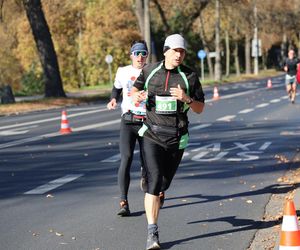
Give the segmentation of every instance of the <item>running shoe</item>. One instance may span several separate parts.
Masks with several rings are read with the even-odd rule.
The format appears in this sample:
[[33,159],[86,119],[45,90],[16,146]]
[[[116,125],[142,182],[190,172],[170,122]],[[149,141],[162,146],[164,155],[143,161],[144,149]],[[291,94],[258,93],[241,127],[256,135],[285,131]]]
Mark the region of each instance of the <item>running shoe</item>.
[[129,205],[127,200],[121,200],[120,203],[120,209],[118,213],[116,214],[122,217],[129,216],[130,214]]
[[153,233],[148,233],[146,248],[146,250],[158,249],[162,249],[160,247],[158,231],[157,231]]
[[162,208],[164,204],[165,197],[165,193],[164,192],[160,192],[159,194],[160,204],[160,208]]

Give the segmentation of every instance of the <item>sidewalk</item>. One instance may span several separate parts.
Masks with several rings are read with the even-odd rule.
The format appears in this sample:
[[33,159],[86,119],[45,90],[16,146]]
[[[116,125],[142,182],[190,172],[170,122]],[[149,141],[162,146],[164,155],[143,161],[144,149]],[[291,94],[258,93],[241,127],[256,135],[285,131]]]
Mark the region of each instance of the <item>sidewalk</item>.
[[[249,248],[249,250],[265,250],[278,249],[279,247],[280,233],[281,229],[283,212],[285,204],[287,198],[292,198],[294,202],[296,210],[300,211],[300,167],[300,152],[297,152],[293,159],[291,160],[290,165],[290,170],[288,170],[282,178],[281,182],[278,181],[278,185],[279,192],[275,194],[272,194],[270,200],[267,205],[265,209],[265,214],[262,219],[261,228],[257,231]],[[284,192],[280,192],[280,188],[283,189],[288,189],[291,191]]]

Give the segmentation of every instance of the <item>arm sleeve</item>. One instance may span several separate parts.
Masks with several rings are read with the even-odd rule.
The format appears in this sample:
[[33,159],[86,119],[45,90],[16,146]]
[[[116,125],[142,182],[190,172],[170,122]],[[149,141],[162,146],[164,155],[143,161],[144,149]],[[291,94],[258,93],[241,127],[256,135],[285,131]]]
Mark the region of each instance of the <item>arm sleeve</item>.
[[145,73],[143,69],[140,74],[136,80],[133,85],[135,87],[139,90],[144,90],[145,82]]
[[113,86],[111,94],[111,98],[109,99],[111,99],[115,98],[117,102],[118,102],[122,92],[122,88],[119,89],[114,86]]
[[190,93],[190,95],[194,100],[205,103],[205,95],[203,91],[202,86],[196,73],[194,73],[192,78],[194,82],[193,86],[192,87]]
[[122,69],[119,67],[117,70],[115,78],[114,83],[112,90],[110,99],[111,99],[115,98],[116,100],[117,101],[118,101],[120,97],[122,92],[122,87],[123,89],[121,80],[122,78]]

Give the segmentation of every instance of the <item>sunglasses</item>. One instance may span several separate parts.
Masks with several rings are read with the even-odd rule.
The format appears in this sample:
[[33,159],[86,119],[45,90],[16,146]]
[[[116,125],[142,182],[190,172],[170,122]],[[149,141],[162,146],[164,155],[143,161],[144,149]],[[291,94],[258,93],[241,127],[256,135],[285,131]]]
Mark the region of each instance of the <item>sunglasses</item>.
[[134,57],[138,57],[140,55],[143,57],[147,57],[148,53],[146,50],[135,50],[137,51],[133,51],[132,54]]

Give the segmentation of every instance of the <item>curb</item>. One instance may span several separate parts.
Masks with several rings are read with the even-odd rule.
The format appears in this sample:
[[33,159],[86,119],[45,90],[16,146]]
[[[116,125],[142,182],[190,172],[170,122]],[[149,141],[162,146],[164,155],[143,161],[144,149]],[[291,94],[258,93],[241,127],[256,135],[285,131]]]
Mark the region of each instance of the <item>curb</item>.
[[296,210],[300,211],[300,186],[298,185],[297,176],[299,181],[300,167],[300,152],[297,151],[294,156],[290,162],[290,166],[288,170],[284,173],[284,179],[288,180],[281,183],[280,186],[284,187],[288,187],[292,185],[296,185],[290,188],[290,190],[284,193],[280,193],[272,194],[268,203],[265,208],[265,212],[262,219],[262,228],[258,228],[248,249],[249,250],[264,250],[279,249],[280,234],[281,230],[283,211],[285,203],[287,197],[292,197],[296,208]]

